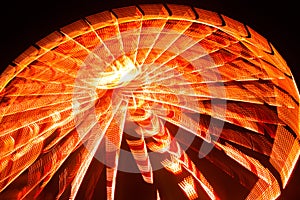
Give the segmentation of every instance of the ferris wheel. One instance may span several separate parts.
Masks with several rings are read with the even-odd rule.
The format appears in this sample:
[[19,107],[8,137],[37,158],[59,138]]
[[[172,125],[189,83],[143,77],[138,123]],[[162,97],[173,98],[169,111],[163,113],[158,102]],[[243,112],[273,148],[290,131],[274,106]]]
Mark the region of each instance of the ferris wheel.
[[[126,199],[206,199],[276,199],[286,185],[300,155],[299,138],[299,93],[289,66],[269,41],[248,26],[226,16],[210,11],[183,5],[146,4],[115,9],[95,14],[63,27],[37,42],[12,62],[0,76],[0,199]],[[133,191],[144,191],[140,194]]]

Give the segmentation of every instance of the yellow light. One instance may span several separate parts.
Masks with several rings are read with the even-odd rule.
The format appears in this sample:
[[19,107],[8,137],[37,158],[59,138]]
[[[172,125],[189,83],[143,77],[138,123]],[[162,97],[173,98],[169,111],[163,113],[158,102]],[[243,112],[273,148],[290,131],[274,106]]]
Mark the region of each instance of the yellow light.
[[97,86],[96,87],[100,89],[112,89],[121,87],[125,86],[133,80],[140,74],[140,70],[139,69],[128,56],[123,56],[121,59],[116,61],[111,67],[114,70],[110,72],[102,72],[97,82]]

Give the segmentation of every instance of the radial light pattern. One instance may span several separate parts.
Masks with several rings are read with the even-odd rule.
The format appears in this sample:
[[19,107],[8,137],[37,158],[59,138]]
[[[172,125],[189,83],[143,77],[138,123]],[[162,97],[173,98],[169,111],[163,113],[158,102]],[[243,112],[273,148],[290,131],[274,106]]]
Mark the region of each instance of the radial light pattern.
[[39,41],[13,61],[0,77],[0,199],[127,199],[230,199],[276,199],[287,184],[299,155],[299,94],[289,67],[273,46],[264,38],[249,27],[228,17],[209,11],[182,5],[165,5],[155,4],[126,7],[92,15],[66,26]]

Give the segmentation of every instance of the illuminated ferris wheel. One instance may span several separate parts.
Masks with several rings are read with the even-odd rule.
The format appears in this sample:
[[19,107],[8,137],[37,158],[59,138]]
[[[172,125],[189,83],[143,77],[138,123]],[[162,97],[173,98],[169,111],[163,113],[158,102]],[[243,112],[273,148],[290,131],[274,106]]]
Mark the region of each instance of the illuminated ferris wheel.
[[299,139],[299,93],[291,71],[282,57],[266,39],[249,27],[226,16],[202,9],[181,5],[167,5],[154,4],[120,8],[92,15],[64,27],[39,41],[14,60],[13,65],[7,67],[0,77],[0,199],[127,199],[179,199],[276,199],[286,185],[300,154]]

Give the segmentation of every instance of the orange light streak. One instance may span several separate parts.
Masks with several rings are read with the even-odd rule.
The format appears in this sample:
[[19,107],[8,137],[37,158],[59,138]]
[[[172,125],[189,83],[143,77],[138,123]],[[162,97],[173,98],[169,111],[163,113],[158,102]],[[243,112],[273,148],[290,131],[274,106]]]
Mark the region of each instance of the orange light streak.
[[185,177],[183,181],[178,184],[180,187],[185,193],[190,200],[193,200],[198,198],[198,196],[196,190],[195,184],[193,179],[192,176],[190,176],[186,178]]

